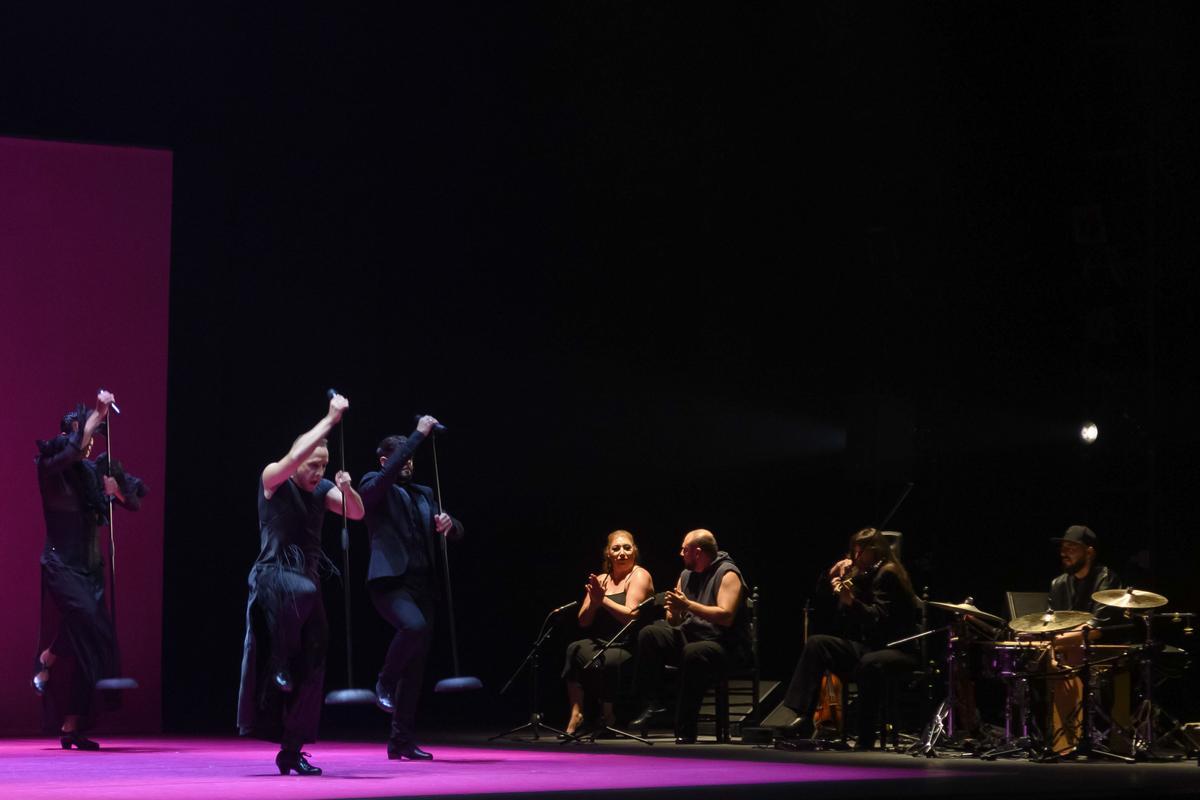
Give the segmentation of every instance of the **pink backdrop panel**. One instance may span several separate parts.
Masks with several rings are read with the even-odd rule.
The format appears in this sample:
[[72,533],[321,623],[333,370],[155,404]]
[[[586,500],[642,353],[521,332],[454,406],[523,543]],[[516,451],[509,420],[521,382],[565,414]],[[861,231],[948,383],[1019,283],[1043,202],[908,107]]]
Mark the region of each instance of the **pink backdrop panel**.
[[32,733],[40,729],[40,701],[28,685],[37,637],[40,594],[39,557],[45,538],[34,464],[35,439],[56,435],[59,417],[78,401],[93,404],[98,387],[114,392],[123,415],[113,420],[112,455],[145,480],[150,491],[139,513],[116,509],[118,630],[125,674],[138,680],[142,688],[125,693],[122,711],[101,716],[97,731],[156,732],[161,728],[161,674],[163,525],[172,159],[170,151],[0,138],[0,371],[5,409],[0,416],[0,481],[5,497],[0,533],[0,605],[5,617],[0,633],[0,734]]

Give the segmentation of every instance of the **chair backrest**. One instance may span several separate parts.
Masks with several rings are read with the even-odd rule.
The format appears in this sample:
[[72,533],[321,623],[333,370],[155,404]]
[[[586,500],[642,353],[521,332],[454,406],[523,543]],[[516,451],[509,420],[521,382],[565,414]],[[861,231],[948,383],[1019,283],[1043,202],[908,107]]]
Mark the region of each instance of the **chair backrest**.
[[1018,617],[1030,614],[1045,612],[1047,605],[1047,592],[1025,592],[1007,591],[1006,595],[1010,621]]

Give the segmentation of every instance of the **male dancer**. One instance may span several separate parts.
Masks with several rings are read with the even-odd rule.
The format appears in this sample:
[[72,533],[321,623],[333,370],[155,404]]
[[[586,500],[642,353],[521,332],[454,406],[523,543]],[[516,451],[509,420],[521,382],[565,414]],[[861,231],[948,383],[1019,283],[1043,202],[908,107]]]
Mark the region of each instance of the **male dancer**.
[[321,575],[336,572],[321,548],[321,527],[325,511],[341,511],[344,497],[347,516],[354,520],[363,518],[362,498],[352,489],[350,474],[339,470],[333,483],[323,478],[329,459],[326,437],[350,405],[345,397],[334,394],[324,418],[295,441],[286,456],[264,467],[258,487],[258,510],[262,548],[249,576],[250,590],[238,712],[239,731],[282,744],[275,762],[281,774],[320,775],[322,770],[308,763],[300,747],[315,740],[321,710],[328,628],[319,584]]
[[413,483],[413,455],[438,421],[431,416],[421,417],[414,432],[408,437],[393,435],[381,440],[376,452],[383,470],[366,474],[360,484],[371,548],[367,579],[369,592],[377,610],[396,630],[375,688],[380,708],[393,714],[387,749],[388,759],[428,760],[433,757],[414,742],[414,724],[424,670],[432,636],[436,599],[439,589],[437,564],[441,547],[439,535],[458,541],[463,537],[463,526],[439,508],[431,488]]
[[[118,674],[118,654],[113,625],[103,599],[104,574],[96,528],[108,523],[108,497],[133,511],[138,509],[145,489],[140,480],[115,469],[103,456],[99,463],[88,460],[94,439],[113,405],[114,395],[101,389],[90,413],[82,403],[61,419],[59,437],[38,443],[37,471],[46,525],[46,539],[41,561],[43,599],[48,593],[62,618],[56,631],[44,631],[35,660],[34,689],[45,696],[47,725],[61,717],[62,749],[98,750],[99,744],[80,735],[92,722],[92,703],[96,681]],[[68,685],[55,692],[51,679],[51,669],[63,655],[75,661]],[[115,693],[108,696],[115,705]]]

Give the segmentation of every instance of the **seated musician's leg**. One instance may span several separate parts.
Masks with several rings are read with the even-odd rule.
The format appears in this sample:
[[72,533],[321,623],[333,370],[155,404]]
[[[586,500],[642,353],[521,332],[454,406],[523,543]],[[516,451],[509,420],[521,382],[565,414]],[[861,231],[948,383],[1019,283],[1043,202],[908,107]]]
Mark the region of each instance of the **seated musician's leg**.
[[839,637],[824,635],[815,635],[808,638],[795,669],[783,704],[796,714],[796,718],[786,727],[789,734],[799,736],[811,735],[811,717],[815,708],[822,675],[828,670],[841,675],[850,674],[858,660],[859,654],[855,644]]

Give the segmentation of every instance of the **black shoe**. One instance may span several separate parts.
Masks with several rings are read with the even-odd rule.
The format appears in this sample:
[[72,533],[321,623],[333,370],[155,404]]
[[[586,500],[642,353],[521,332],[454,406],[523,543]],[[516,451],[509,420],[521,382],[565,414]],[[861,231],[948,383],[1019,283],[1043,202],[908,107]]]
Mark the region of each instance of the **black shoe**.
[[100,745],[96,742],[88,739],[80,735],[76,732],[64,733],[60,739],[61,748],[68,751],[73,746],[79,750],[84,751],[96,751],[100,749]]
[[629,726],[634,729],[641,731],[644,736],[650,725],[659,719],[667,710],[662,707],[656,707],[652,705],[647,705],[636,718],[630,721]]
[[403,758],[407,758],[411,760],[433,760],[433,755],[421,749],[414,743],[398,744],[389,744],[387,748],[387,753],[389,760],[399,760]]
[[393,712],[394,708],[394,704],[392,692],[386,692],[381,681],[377,681],[375,689],[376,700],[376,704],[379,709],[389,714]]
[[307,753],[294,751],[282,750],[277,755],[275,762],[281,775],[287,775],[290,771],[294,771],[301,776],[320,776],[323,770],[310,764],[306,759]]
[[282,669],[274,673],[272,680],[280,692],[289,693],[293,691],[293,685],[289,673],[286,669]]
[[696,744],[698,738],[694,735],[680,735],[675,737],[675,744],[680,745],[689,745]]
[[813,738],[814,730],[810,717],[803,715],[799,715],[780,729],[780,735],[786,738],[805,739]]

